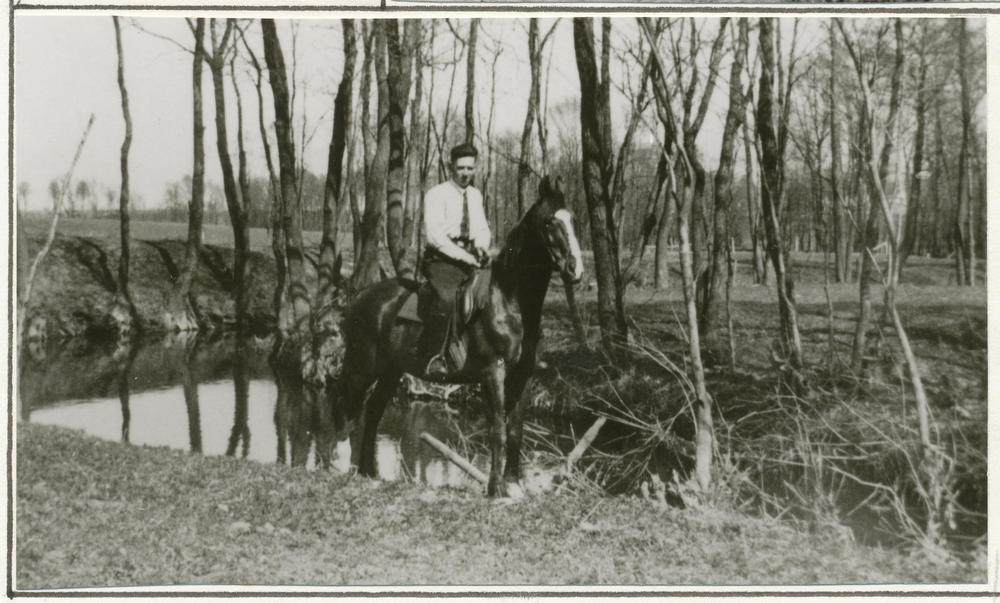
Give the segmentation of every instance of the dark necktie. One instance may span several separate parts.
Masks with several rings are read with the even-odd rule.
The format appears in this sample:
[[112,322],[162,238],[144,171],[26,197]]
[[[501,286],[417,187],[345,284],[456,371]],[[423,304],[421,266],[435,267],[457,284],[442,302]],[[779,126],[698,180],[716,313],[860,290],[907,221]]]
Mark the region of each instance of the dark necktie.
[[468,241],[470,235],[469,218],[469,210],[467,193],[467,189],[463,189],[462,193],[463,197],[463,213],[461,225],[460,238]]

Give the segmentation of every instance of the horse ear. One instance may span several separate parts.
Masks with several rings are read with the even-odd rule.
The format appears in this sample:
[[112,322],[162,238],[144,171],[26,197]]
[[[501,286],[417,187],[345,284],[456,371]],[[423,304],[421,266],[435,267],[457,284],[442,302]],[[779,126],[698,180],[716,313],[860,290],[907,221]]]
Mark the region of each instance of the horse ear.
[[551,190],[550,177],[547,175],[542,178],[539,184],[538,193],[538,199],[540,200],[546,198],[550,195]]

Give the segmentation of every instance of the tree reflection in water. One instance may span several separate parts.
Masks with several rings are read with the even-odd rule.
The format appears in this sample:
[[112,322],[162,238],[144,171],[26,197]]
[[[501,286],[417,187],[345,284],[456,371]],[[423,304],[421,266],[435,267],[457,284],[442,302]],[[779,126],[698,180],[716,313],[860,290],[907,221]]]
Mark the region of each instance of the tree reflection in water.
[[200,407],[198,393],[198,382],[191,365],[195,360],[200,340],[196,335],[191,335],[185,332],[181,332],[173,336],[174,343],[185,346],[184,361],[181,365],[183,388],[186,408],[188,416],[190,445],[191,451],[198,454],[202,454],[202,438],[200,416]]
[[118,393],[120,402],[122,418],[121,439],[122,443],[129,443],[131,417],[130,404],[130,371],[138,351],[138,346],[130,342],[118,344],[113,357],[119,361],[118,382]]
[[316,466],[330,469],[336,444],[336,431],[330,405],[322,387],[306,382],[298,371],[290,370],[282,363],[274,362],[283,343],[280,333],[276,336],[270,362],[277,391],[274,415],[274,420],[277,436],[277,463],[282,464],[288,462],[290,449],[291,467],[305,466],[315,445]]
[[248,367],[250,360],[247,336],[243,331],[238,329],[236,335],[235,345],[233,357],[233,376],[235,395],[234,423],[227,447],[226,455],[231,457],[235,455],[240,442],[242,439],[242,457],[246,458],[249,452],[250,440],[250,428],[248,423],[249,407],[249,391],[250,383]]

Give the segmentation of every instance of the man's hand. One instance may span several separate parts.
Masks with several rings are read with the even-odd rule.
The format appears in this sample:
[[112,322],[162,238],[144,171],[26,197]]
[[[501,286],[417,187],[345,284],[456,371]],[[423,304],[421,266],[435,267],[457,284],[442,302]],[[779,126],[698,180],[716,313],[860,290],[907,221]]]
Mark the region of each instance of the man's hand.
[[476,249],[476,256],[478,261],[478,265],[480,269],[484,269],[489,267],[492,261],[491,255],[487,251],[480,249]]

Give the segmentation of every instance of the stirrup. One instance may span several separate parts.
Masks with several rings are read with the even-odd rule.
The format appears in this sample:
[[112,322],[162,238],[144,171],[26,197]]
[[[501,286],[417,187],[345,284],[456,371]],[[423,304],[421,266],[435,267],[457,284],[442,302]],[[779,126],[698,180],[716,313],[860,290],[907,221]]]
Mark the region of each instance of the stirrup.
[[442,379],[447,377],[449,373],[447,359],[443,353],[439,353],[432,357],[425,370],[425,374],[432,379]]

